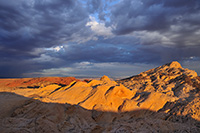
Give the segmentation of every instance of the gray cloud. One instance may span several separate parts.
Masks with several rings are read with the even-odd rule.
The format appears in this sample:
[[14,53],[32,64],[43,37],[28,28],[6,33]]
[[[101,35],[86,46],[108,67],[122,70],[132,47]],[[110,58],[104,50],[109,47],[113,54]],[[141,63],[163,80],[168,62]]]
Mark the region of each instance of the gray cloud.
[[[1,60],[0,58],[2,68],[0,74],[2,76],[19,76],[23,71],[34,70],[48,66],[48,64],[45,65],[37,64],[40,67],[32,67],[33,63],[30,61],[26,61],[41,56],[41,52],[35,55],[32,54],[35,49],[42,48],[46,48],[58,45],[67,42],[79,40],[80,41],[90,36],[91,32],[89,28],[84,26],[87,22],[89,16],[88,11],[84,9],[78,1],[69,0],[65,1],[62,0],[52,1],[37,0],[33,1],[29,0],[29,1],[22,0],[18,1],[12,1],[10,0],[6,1],[0,1],[0,18],[1,16],[0,25],[0,50]],[[18,66],[16,66],[16,62],[20,62]],[[26,70],[25,67],[29,67]],[[22,67],[22,71],[18,71],[21,69]],[[7,73],[4,72],[6,69]],[[19,60],[21,61],[14,61]]]
[[[161,0],[127,0],[117,1],[111,0],[107,1],[99,0],[46,0],[20,0],[16,1],[10,0],[0,1],[0,77],[22,77],[27,74],[37,76],[36,72],[42,72],[47,75],[44,70],[61,72],[62,68],[67,68],[73,71],[67,72],[72,76],[79,73],[86,74],[90,69],[92,74],[98,74],[97,65],[101,65],[101,69],[105,68],[110,70],[110,76],[120,69],[116,66],[115,72],[109,69],[117,64],[123,68],[127,68],[126,72],[133,69],[129,67],[137,68],[135,64],[144,64],[146,69],[148,65],[151,66],[161,65],[172,60],[177,60],[189,66],[190,62],[196,62],[190,64],[197,64],[200,59],[200,42],[199,38],[200,34],[200,0]],[[84,62],[88,62],[94,64],[86,69],[78,68]],[[191,67],[198,71],[200,71],[197,67]],[[63,48],[58,50],[59,46],[63,46]],[[108,72],[106,69],[100,72]],[[43,75],[38,73],[39,77]],[[92,17],[96,19],[91,20]]]
[[199,27],[200,18],[196,17],[191,17],[199,14],[200,7],[200,3],[198,0],[194,0],[190,1],[184,0],[185,1],[179,0],[174,1],[172,0],[166,0],[160,1],[152,0],[148,1],[140,0],[139,1],[135,0],[124,0],[116,6],[116,7],[112,9],[112,14],[111,19],[114,24],[115,22],[116,28],[114,31],[117,34],[128,34],[134,31],[146,30],[151,31],[166,32],[171,28],[169,27],[173,25],[188,24],[188,26],[195,25]]
[[1,45],[7,48],[13,48],[20,51],[25,50],[23,51],[31,50],[36,47],[50,47],[64,42],[62,41],[69,41],[75,39],[71,36],[74,34],[80,32],[81,29],[86,28],[85,25],[87,21],[88,13],[80,6],[78,2],[72,1],[64,1],[60,0],[56,1],[43,1],[36,0],[32,4],[28,3],[31,1],[23,1],[17,5],[1,5],[0,14],[1,18],[3,18],[0,23],[1,27],[0,34],[1,39],[0,41]]

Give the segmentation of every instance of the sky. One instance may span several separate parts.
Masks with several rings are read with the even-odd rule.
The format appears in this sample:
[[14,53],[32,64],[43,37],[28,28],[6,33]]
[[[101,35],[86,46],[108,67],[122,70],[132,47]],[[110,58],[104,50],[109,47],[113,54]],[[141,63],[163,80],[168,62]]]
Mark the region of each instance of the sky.
[[200,75],[200,1],[198,0],[0,0],[0,78],[17,77],[33,77],[56,76],[95,77],[99,77],[105,75],[116,78],[126,77],[138,74],[143,71],[165,64],[174,60],[180,62],[183,67],[194,70]]

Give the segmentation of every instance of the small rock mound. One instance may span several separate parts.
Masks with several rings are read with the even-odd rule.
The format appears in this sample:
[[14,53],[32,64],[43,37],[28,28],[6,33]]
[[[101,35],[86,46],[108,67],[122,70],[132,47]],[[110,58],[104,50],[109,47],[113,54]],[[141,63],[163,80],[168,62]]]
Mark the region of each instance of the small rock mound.
[[165,64],[171,68],[182,68],[181,64],[179,62],[175,61]]
[[101,77],[100,80],[103,81],[111,81],[109,77],[105,75]]

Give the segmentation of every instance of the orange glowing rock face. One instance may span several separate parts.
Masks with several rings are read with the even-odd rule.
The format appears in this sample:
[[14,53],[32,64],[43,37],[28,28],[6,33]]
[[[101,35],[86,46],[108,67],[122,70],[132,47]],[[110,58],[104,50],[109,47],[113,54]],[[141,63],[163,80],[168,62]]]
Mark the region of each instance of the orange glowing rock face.
[[70,84],[73,81],[81,81],[73,77],[41,77],[39,78],[28,78],[12,79],[0,79],[0,84],[1,86],[10,87],[20,87],[35,86],[33,85],[37,86],[41,86],[43,84],[53,84],[51,83],[66,85]]
[[[200,131],[198,123],[200,120],[200,87],[200,79],[195,71],[182,68],[178,62],[172,62],[162,66],[143,72],[138,75],[125,79],[114,81],[105,75],[99,80],[86,80],[82,81],[72,77],[58,78],[59,77],[41,78],[13,79],[1,79],[0,82],[0,122],[4,122],[4,126],[0,126],[0,129],[5,132],[22,130],[24,128],[32,133],[33,129],[40,128],[47,132],[68,132],[72,131],[77,132],[81,131],[92,132],[108,132],[120,130],[133,131],[149,131],[144,128],[151,128],[155,129],[155,126],[162,122],[165,126],[156,127],[156,129],[162,132],[180,131],[185,130],[191,132],[196,132]],[[140,125],[144,119],[148,124],[141,127]],[[30,122],[34,120],[37,122],[38,126]],[[184,126],[189,123],[190,127],[189,129]],[[20,124],[20,120],[24,124],[23,128]],[[14,128],[8,129],[9,126],[18,128]],[[13,121],[12,125],[7,121]],[[124,129],[119,128],[124,125]],[[44,124],[48,122],[48,126]],[[103,127],[101,123],[105,124]],[[152,125],[149,127],[146,125]]]

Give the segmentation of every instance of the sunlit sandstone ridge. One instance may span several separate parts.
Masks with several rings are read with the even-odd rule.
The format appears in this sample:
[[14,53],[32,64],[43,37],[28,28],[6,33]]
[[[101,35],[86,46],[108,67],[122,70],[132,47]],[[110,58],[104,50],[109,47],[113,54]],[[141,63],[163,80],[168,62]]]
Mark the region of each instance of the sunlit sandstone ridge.
[[[196,124],[196,122],[200,121],[200,79],[195,71],[183,68],[181,66],[178,62],[175,61],[159,67],[143,72],[138,75],[117,81],[110,80],[107,76],[103,76],[100,80],[80,81],[75,79],[71,82],[63,84],[59,82],[38,82],[37,85],[34,83],[28,86],[8,87],[13,83],[9,80],[7,84],[0,82],[2,87],[0,88],[1,92],[12,92],[30,99],[48,103],[71,104],[64,110],[81,110],[82,113],[88,116],[88,120],[82,120],[79,123],[83,124],[83,121],[88,122],[94,122],[102,128],[97,128],[98,131],[105,131],[109,130],[104,126],[104,127],[99,123],[104,122],[110,124],[116,120],[117,121],[132,126],[126,122],[132,119],[132,125],[135,121],[135,117],[141,117],[143,120],[146,113],[148,116],[157,118],[157,121],[161,121],[172,128],[171,129],[159,127],[160,131],[172,131],[177,130],[181,127],[180,131],[184,130],[196,132],[200,131],[200,125]],[[14,112],[13,116],[20,116],[20,111],[28,116],[27,111],[23,112],[32,106],[37,113],[36,107],[43,108],[36,104],[41,104],[37,102],[32,102],[26,106],[20,107],[25,103],[27,104],[23,98],[20,100],[16,100],[15,107],[11,102],[9,107],[0,110],[4,115],[10,116],[4,112],[7,111]],[[121,125],[117,122],[109,131],[115,131],[113,127]],[[23,84],[31,81],[34,79],[29,79],[21,83]],[[187,125],[190,124],[189,128],[183,128],[185,123]],[[84,109],[93,111],[91,112],[84,111]],[[80,119],[85,116],[76,116]],[[18,106],[22,109],[15,110]],[[93,126],[89,128],[96,130]],[[141,131],[146,131],[146,129],[141,129]],[[129,112],[135,112],[130,114],[128,115]],[[123,113],[123,117],[119,115]],[[2,114],[0,118],[4,118]],[[72,125],[74,124],[68,119]],[[128,127],[124,129],[128,131]],[[3,101],[1,104],[5,104]],[[75,104],[75,107],[71,106]],[[45,115],[45,112],[41,113]]]

